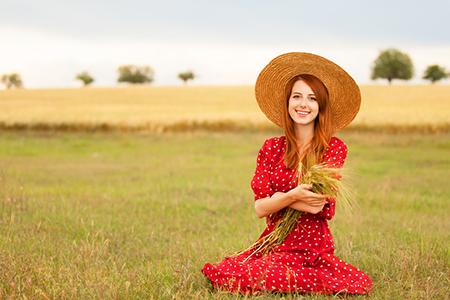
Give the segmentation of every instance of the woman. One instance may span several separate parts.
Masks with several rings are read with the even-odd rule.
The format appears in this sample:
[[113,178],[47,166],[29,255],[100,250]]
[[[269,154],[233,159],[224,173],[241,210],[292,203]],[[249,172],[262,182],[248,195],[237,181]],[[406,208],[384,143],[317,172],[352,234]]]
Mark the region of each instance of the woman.
[[202,271],[211,281],[214,288],[241,293],[279,292],[348,293],[364,294],[369,293],[372,282],[363,272],[334,256],[334,245],[327,221],[333,218],[335,211],[335,200],[326,196],[313,193],[310,185],[298,185],[298,168],[300,161],[305,165],[307,157],[313,156],[319,158],[317,163],[323,162],[332,167],[342,167],[347,155],[347,146],[332,134],[347,126],[355,117],[359,109],[361,97],[357,84],[342,68],[320,56],[307,53],[287,53],[273,59],[261,72],[256,83],[255,90],[256,98],[263,113],[273,122],[284,129],[285,136],[266,140],[258,155],[256,169],[252,183],[252,188],[255,194],[255,211],[259,218],[266,217],[267,226],[260,239],[271,233],[287,208],[303,211],[296,226],[280,245],[276,246],[266,255],[254,249],[242,253],[235,257],[227,258],[216,266],[207,263]]

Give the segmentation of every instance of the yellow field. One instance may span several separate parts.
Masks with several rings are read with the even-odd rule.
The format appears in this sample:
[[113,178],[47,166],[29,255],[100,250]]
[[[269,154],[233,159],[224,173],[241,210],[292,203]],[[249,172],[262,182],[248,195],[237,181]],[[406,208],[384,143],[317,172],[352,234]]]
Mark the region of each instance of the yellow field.
[[[252,86],[171,87],[132,86],[116,88],[43,89],[39,90],[0,90],[0,128],[20,128],[86,130],[109,129],[162,131],[190,129],[200,127],[219,129],[229,129],[245,127],[266,128],[274,127],[260,111],[256,103]],[[444,85],[428,86],[361,86],[363,99],[360,113],[348,129],[388,130],[417,130],[427,132],[450,132],[450,86]]]
[[411,86],[406,85],[402,86],[361,86],[362,100],[361,109],[352,126],[360,128],[381,128],[397,130],[408,129],[426,132],[450,132],[450,85],[423,85]]

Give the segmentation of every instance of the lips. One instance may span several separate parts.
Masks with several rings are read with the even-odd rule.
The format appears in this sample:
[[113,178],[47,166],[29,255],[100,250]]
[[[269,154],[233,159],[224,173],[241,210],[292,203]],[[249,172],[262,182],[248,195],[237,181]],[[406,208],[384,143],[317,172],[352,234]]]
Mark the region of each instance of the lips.
[[310,112],[302,111],[300,111],[296,110],[296,113],[301,116],[308,116],[306,115],[310,114]]

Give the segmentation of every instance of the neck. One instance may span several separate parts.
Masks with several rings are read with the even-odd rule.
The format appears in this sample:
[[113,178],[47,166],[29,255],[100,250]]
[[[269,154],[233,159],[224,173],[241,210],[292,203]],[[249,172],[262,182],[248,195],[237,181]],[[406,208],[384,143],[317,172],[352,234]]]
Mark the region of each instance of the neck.
[[304,148],[308,143],[310,143],[314,136],[314,125],[312,126],[298,126],[295,128],[297,140],[298,144],[300,149]]

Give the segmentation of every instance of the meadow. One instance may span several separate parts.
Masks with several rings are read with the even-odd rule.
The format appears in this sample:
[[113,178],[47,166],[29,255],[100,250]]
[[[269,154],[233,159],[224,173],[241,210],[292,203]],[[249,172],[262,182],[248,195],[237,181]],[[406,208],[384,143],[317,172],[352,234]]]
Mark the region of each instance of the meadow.
[[[238,130],[248,128],[272,130],[274,126],[261,113],[256,103],[252,86],[213,86],[163,87],[139,86],[138,87],[19,90],[0,90],[0,129],[18,129],[84,131],[145,131],[149,132],[182,131],[204,128],[223,131]],[[348,130],[356,130],[390,132],[450,133],[450,127],[450,85],[388,86],[360,86],[363,99],[360,112]]]
[[350,217],[340,210],[330,223],[336,246],[336,255],[364,271],[374,282],[373,293],[367,296],[317,295],[265,295],[248,297],[212,291],[209,283],[199,271],[206,262],[215,262],[254,243],[266,224],[255,216],[250,182],[254,172],[256,156],[265,139],[282,135],[282,131],[267,121],[257,106],[250,86],[224,87],[135,87],[0,91],[0,299],[327,299],[336,298],[365,299],[450,299],[450,247],[449,243],[450,193],[448,182],[450,175],[450,86],[361,86],[363,100],[360,113],[352,124],[337,135],[348,144],[349,156],[345,165],[356,172],[352,182],[361,202],[360,212]]
[[68,133],[41,131],[2,131],[0,135],[0,165],[1,169],[0,196],[0,299],[329,299],[342,297],[352,299],[450,299],[449,203],[450,135],[390,134],[375,132],[343,132],[338,135],[349,146],[349,157],[345,165],[357,172],[352,182],[359,195],[362,209],[352,218],[340,212],[329,222],[336,244],[336,255],[364,271],[374,281],[373,292],[370,296],[268,295],[248,297],[211,291],[210,285],[199,271],[205,263],[220,261],[224,256],[247,246],[257,238],[264,227],[264,221],[255,216],[250,181],[253,175],[257,152],[265,140],[282,132],[245,130],[238,132],[222,132],[206,131],[160,133]]

